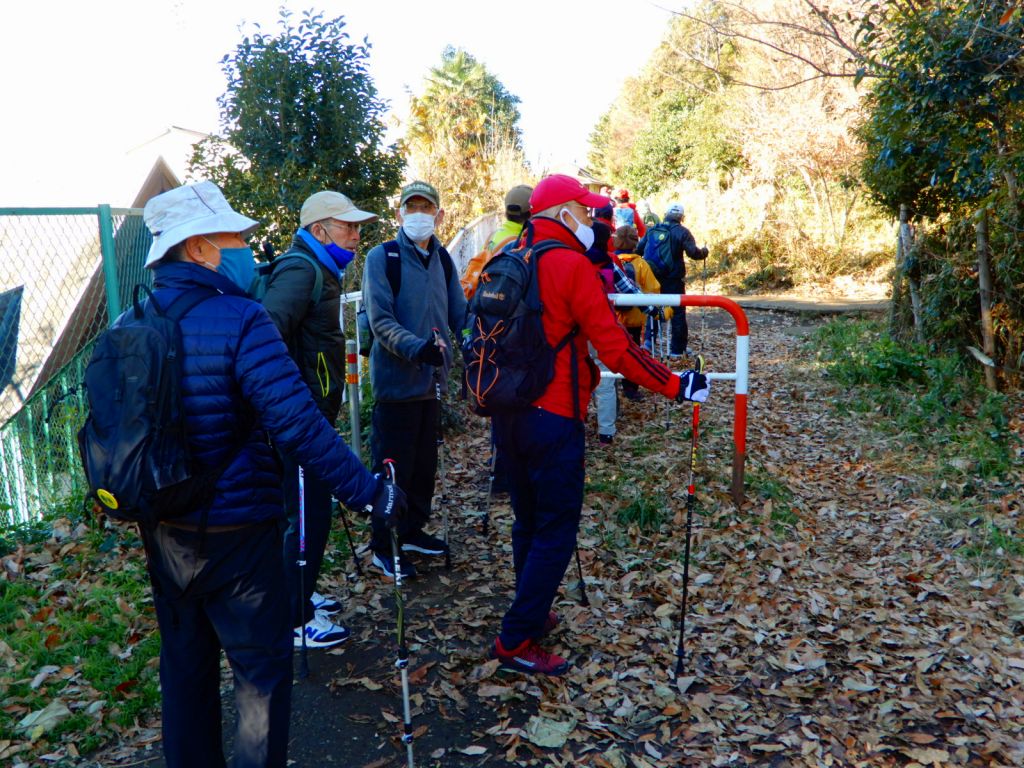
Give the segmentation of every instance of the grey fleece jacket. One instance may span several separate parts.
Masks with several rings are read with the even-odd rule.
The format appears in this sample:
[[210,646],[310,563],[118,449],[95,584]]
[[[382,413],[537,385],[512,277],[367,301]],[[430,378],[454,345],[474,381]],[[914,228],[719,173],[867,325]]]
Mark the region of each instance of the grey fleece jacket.
[[[375,339],[370,355],[370,376],[375,399],[384,402],[423,400],[435,397],[436,374],[440,372],[442,392],[447,392],[447,381],[457,343],[452,338],[459,340],[466,313],[466,301],[455,269],[446,286],[444,270],[438,250],[439,241],[433,236],[429,244],[430,256],[426,265],[415,246],[400,229],[397,239],[401,264],[401,281],[397,297],[393,295],[386,273],[385,261],[388,257],[382,245],[375,246],[366,256],[362,284],[362,297],[371,329]],[[416,362],[415,357],[427,339],[431,339],[434,328],[440,329],[446,345],[444,370],[438,372],[431,366]]]

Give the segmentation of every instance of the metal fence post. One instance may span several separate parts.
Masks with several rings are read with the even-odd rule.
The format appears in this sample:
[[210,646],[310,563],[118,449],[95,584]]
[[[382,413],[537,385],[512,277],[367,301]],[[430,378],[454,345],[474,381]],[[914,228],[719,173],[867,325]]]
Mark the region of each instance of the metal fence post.
[[121,313],[119,284],[117,274],[116,255],[113,234],[113,223],[110,205],[102,204],[98,206],[98,220],[103,270],[108,313],[108,325],[112,323]]
[[346,344],[346,379],[350,416],[350,448],[358,459],[362,462],[361,451],[360,395],[359,386],[358,361],[358,348],[356,339],[347,339]]

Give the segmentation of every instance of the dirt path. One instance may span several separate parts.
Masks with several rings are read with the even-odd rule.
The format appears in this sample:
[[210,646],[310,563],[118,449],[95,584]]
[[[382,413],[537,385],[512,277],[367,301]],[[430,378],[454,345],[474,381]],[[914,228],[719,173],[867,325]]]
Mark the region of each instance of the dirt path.
[[[800,346],[802,336],[820,320],[751,310],[751,386],[747,505],[738,511],[728,498],[732,404],[726,384],[703,410],[697,485],[701,503],[694,536],[686,674],[677,684],[673,671],[682,575],[682,538],[690,410],[673,406],[667,431],[663,401],[624,402],[614,450],[588,449],[588,495],[580,542],[590,607],[579,606],[574,569],[569,571],[554,648],[577,664],[564,680],[534,680],[497,671],[483,658],[511,591],[508,506],[494,504],[490,537],[478,532],[488,442],[481,423],[450,444],[456,563],[451,573],[434,565],[410,589],[407,611],[413,651],[412,673],[418,766],[514,765],[634,767],[696,765],[1024,765],[1024,655],[1018,624],[1005,620],[999,581],[974,579],[937,534],[938,502],[914,496],[915,482],[859,418],[836,416],[829,401],[837,395]],[[298,766],[399,766],[400,694],[394,669],[393,608],[387,584],[373,577],[350,583],[337,571],[354,637],[338,653],[311,653],[312,677],[295,685],[290,756]],[[710,317],[701,347],[714,370],[731,369],[734,341],[729,325]],[[125,746],[89,764],[161,766],[158,741],[142,751]]]

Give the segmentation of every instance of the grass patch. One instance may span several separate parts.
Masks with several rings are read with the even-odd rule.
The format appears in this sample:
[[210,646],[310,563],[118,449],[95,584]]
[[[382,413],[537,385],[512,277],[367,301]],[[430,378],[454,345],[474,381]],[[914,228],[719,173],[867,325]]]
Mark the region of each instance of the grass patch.
[[[0,656],[0,743],[9,742],[21,748],[18,758],[31,764],[43,754],[64,755],[70,759],[97,748],[123,730],[145,719],[160,703],[156,664],[160,644],[141,544],[129,529],[108,530],[82,517],[80,500],[72,500],[40,522],[3,534],[20,569],[0,581],[0,625],[5,627]],[[50,732],[19,733],[19,720],[59,699],[72,713]]]
[[[984,389],[977,367],[963,359],[938,353],[921,344],[904,344],[887,337],[882,321],[838,319],[824,325],[809,337],[808,344],[825,373],[846,390],[845,406],[866,416],[875,430],[890,436],[904,449],[899,460],[924,480],[927,494],[952,502],[968,498],[974,507],[988,500],[996,501],[1015,464],[1021,441],[1010,428],[1010,397]],[[1024,546],[1019,536],[996,529],[985,540],[960,550],[969,558],[986,553],[998,553],[1001,558],[1022,553]]]
[[616,513],[616,518],[620,525],[627,526],[636,525],[641,532],[648,533],[656,531],[667,521],[668,516],[663,499],[659,496],[653,495],[637,488],[631,495],[629,501],[619,508]]

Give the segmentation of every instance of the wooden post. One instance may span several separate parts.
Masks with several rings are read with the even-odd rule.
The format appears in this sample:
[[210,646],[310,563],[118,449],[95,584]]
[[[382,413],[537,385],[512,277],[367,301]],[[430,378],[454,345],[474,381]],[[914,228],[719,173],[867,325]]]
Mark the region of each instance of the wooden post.
[[[978,269],[978,276],[980,296],[981,324],[983,351],[990,360],[995,360],[995,344],[991,310],[992,290],[989,254],[987,211],[982,210],[980,214],[976,226]],[[986,387],[993,392],[997,390],[996,371],[992,366],[984,365]]]

